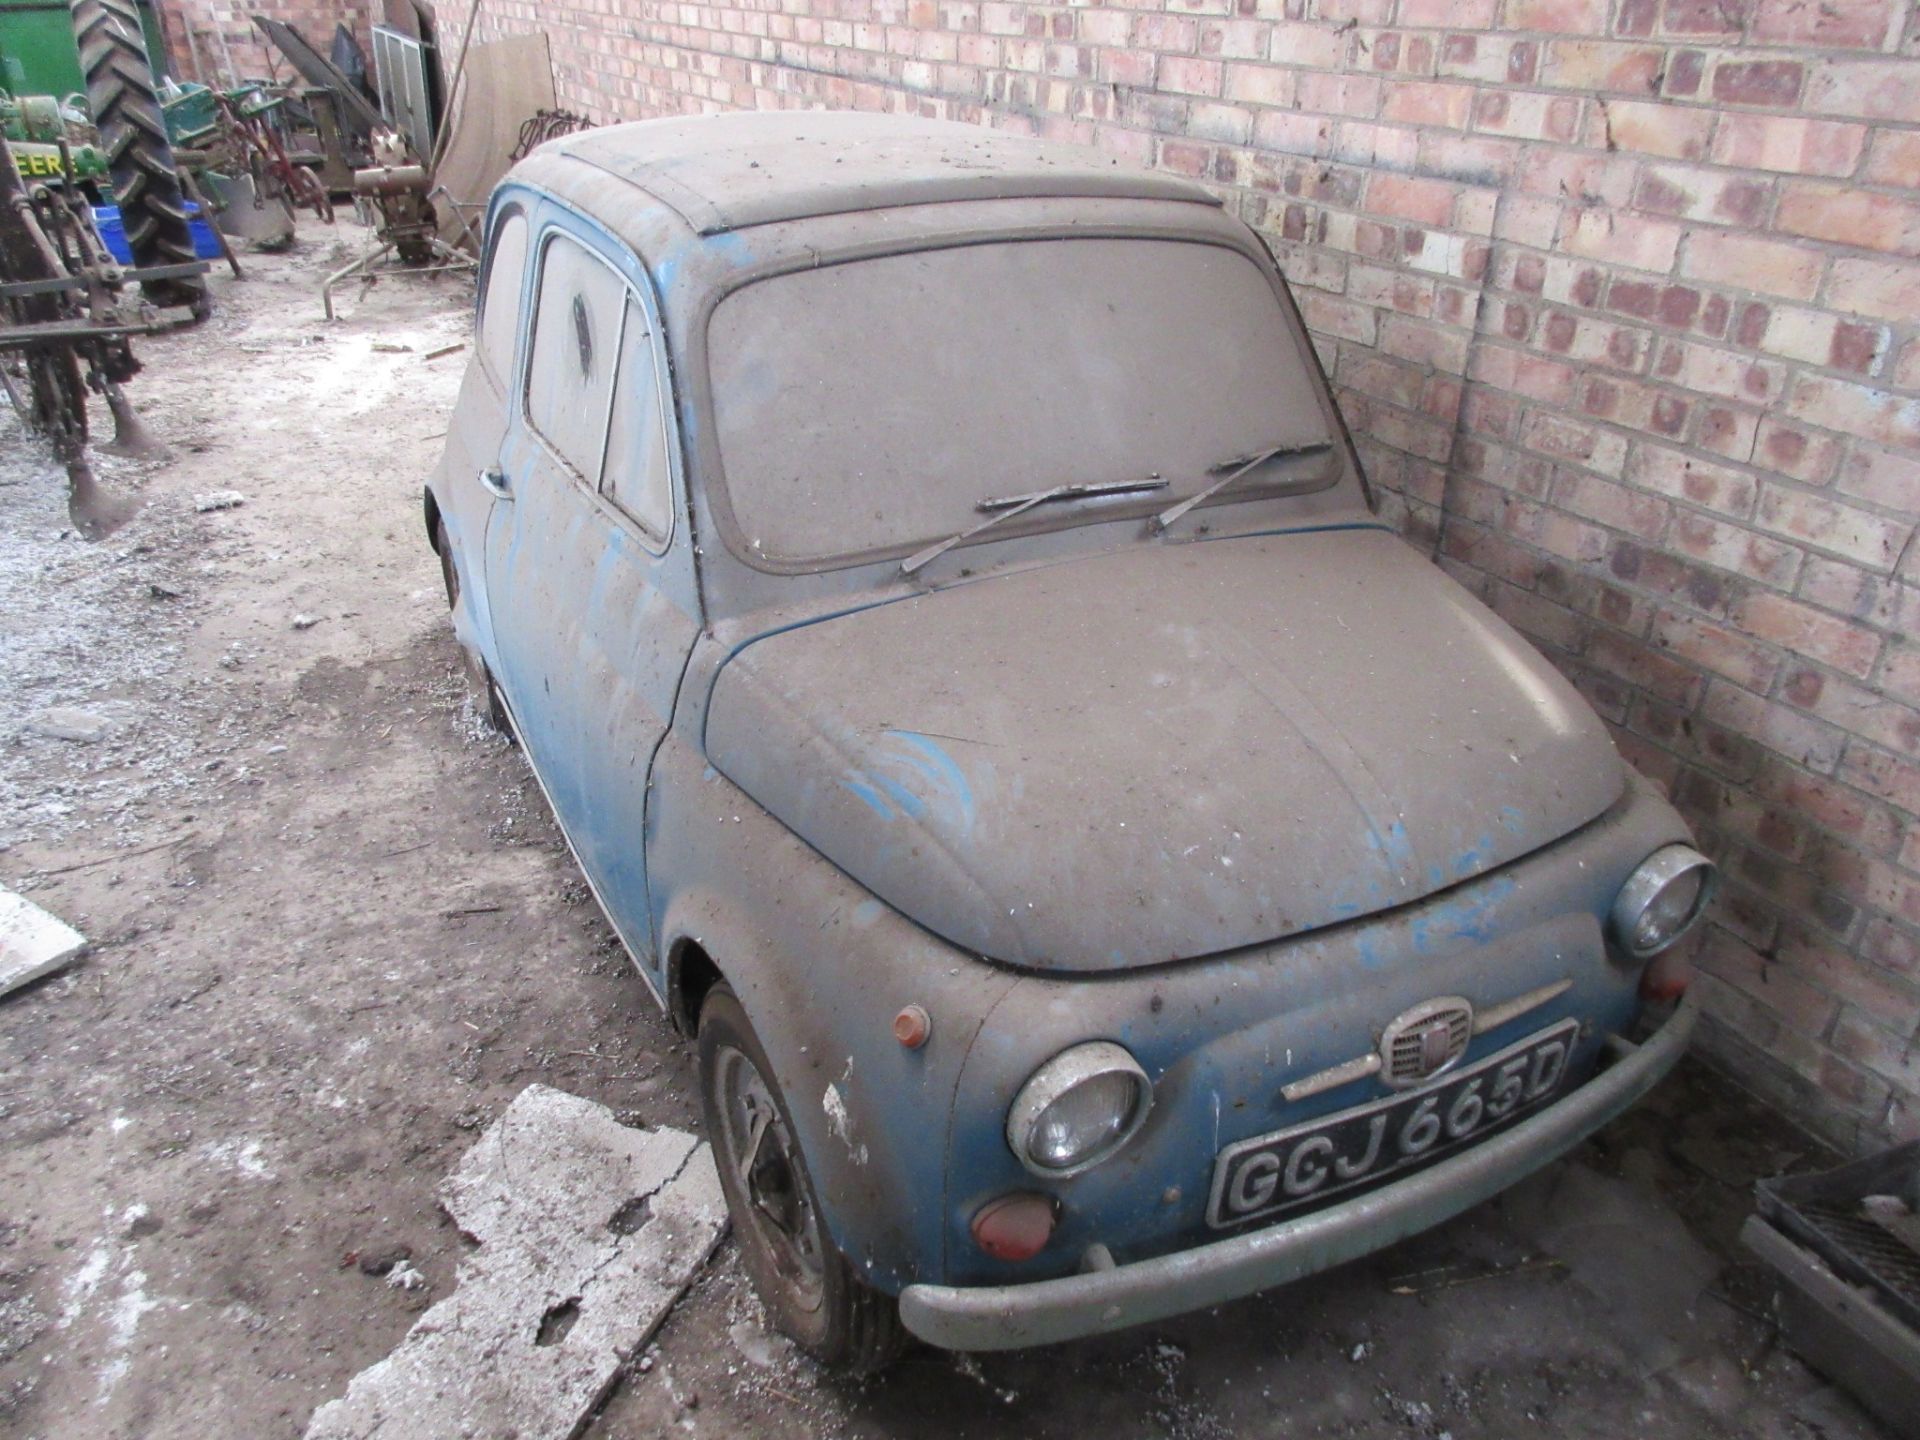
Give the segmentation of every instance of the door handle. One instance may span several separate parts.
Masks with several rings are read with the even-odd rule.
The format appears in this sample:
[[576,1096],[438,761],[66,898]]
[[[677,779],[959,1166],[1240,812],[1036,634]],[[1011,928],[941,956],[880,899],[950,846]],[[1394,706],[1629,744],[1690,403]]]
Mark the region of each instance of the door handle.
[[480,470],[478,477],[479,485],[498,500],[511,501],[514,496],[503,471],[496,466]]

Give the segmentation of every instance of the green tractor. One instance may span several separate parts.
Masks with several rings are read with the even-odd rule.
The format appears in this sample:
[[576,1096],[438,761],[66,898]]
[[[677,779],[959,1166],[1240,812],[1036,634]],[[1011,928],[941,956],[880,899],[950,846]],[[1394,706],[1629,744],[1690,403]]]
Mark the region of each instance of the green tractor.
[[[26,182],[95,184],[117,204],[136,268],[181,266],[196,259],[190,219],[150,56],[162,54],[153,6],[132,0],[73,0],[70,5],[47,4],[44,0],[0,0],[0,89],[0,125]],[[191,276],[143,281],[143,291],[154,304],[206,310],[207,296],[203,277]]]

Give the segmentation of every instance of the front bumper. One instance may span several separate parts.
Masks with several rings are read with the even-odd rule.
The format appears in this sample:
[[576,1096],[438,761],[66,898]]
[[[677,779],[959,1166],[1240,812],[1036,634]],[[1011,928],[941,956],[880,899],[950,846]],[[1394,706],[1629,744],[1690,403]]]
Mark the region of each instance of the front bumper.
[[907,1286],[900,1296],[901,1318],[912,1333],[935,1346],[962,1351],[1016,1349],[1104,1333],[1232,1301],[1334,1267],[1426,1230],[1497,1194],[1568,1151],[1641,1098],[1677,1063],[1689,1041],[1698,1013],[1691,1001],[1683,1003],[1655,1035],[1637,1048],[1617,1040],[1624,1057],[1548,1108],[1456,1156],[1400,1181],[1294,1220],[1174,1254],[1051,1280],[996,1287]]

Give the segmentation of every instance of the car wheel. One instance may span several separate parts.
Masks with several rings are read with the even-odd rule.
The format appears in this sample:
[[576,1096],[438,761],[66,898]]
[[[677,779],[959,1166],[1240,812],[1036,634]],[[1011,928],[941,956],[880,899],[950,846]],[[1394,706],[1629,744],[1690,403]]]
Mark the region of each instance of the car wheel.
[[895,1300],[863,1284],[829,1238],[787,1106],[772,1078],[773,1070],[736,997],[726,985],[716,985],[702,1006],[698,1035],[701,1092],[708,1130],[743,1260],[756,1290],[777,1328],[827,1367],[868,1374],[885,1366],[902,1350],[905,1339]]
[[[462,645],[464,669],[475,710],[492,729],[512,737],[512,731],[502,697],[484,661]],[[453,557],[453,550],[444,520],[436,521],[435,543],[450,611],[458,608],[460,593],[459,575]]]

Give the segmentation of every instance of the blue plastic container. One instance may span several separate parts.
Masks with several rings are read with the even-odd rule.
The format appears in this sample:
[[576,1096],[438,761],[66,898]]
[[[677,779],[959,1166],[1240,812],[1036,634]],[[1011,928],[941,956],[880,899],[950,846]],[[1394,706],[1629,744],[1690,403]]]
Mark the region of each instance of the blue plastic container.
[[[115,205],[91,206],[94,221],[103,241],[114,258],[123,265],[132,266],[134,262],[125,234],[119,210]],[[209,260],[222,258],[219,241],[210,223],[199,213],[200,208],[196,202],[186,201],[197,258]]]

